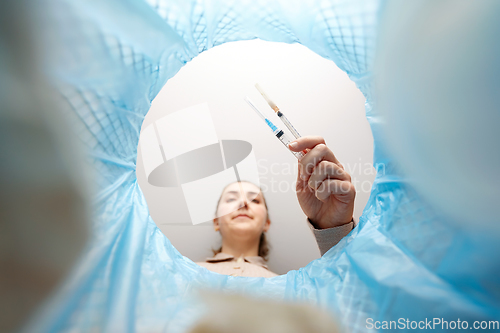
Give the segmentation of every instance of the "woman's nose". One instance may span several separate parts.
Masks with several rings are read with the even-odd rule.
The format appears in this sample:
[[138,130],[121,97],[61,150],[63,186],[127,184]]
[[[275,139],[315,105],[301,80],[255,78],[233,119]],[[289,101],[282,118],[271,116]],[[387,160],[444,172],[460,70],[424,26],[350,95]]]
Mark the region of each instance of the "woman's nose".
[[238,208],[244,208],[242,207],[248,208],[248,204],[247,200],[243,199],[244,200],[240,200]]

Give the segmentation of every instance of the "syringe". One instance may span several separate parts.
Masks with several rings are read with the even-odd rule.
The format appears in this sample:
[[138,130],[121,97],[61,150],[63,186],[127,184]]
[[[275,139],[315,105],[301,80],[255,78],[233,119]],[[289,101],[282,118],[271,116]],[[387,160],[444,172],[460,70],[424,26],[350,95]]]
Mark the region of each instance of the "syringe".
[[[248,96],[247,98],[246,96],[245,100],[250,106],[266,123],[271,129],[277,138],[289,149],[289,145],[290,141],[289,139],[283,131],[277,127],[268,119],[263,115],[251,101]],[[304,155],[304,153],[302,152],[294,152],[290,150],[296,157],[296,158],[300,160]]]
[[254,85],[266,101],[271,108],[275,111],[278,116],[290,131],[296,139],[300,138],[301,137],[297,130],[296,130],[286,117],[279,109],[277,105],[272,101],[262,89],[258,83]]

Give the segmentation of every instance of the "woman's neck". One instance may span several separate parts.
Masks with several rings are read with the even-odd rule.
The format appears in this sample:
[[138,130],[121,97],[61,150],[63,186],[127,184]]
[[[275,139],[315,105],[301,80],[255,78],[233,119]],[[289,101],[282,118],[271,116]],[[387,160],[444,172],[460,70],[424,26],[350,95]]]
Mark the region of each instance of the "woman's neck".
[[259,245],[260,239],[257,239],[257,241],[245,242],[235,242],[223,241],[221,252],[227,254],[232,255],[237,258],[241,256],[247,257],[254,256],[259,256]]

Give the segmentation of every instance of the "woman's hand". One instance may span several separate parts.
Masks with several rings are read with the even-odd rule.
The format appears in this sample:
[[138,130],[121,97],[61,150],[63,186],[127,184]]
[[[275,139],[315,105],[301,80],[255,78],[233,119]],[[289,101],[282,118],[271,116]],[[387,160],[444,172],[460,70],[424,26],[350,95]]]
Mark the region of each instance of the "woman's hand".
[[305,150],[309,152],[298,162],[299,171],[296,188],[297,195],[299,203],[306,216],[310,219],[314,226],[320,229],[324,229],[339,226],[348,223],[352,220],[353,216],[355,193],[355,188],[351,181],[351,177],[336,158],[331,150],[327,147],[323,138],[314,136],[307,136],[297,139],[290,143],[290,150],[297,152]]

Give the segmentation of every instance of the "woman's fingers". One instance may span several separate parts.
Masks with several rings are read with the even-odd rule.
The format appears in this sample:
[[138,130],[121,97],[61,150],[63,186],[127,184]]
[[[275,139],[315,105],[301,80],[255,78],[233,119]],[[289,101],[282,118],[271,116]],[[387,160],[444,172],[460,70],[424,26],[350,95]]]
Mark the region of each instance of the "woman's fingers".
[[313,147],[299,162],[301,170],[300,176],[304,180],[308,179],[318,164],[323,161],[333,162],[341,168],[343,168],[339,161],[338,161],[333,153],[324,143],[320,143]]
[[346,181],[350,182],[351,178],[349,174],[337,164],[324,160],[323,160],[315,167],[308,181],[308,185],[314,190],[318,189],[318,188],[325,179],[338,179],[342,181]]
[[315,193],[316,197],[321,201],[327,201],[330,195],[335,195],[336,199],[347,204],[351,202],[355,196],[355,189],[353,184],[349,181],[344,181],[337,179],[325,179],[317,189]]
[[321,144],[325,144],[325,140],[322,137],[318,136],[305,136],[300,138],[299,138],[291,142],[289,146],[292,151],[298,152],[307,149],[311,149],[315,147],[316,145]]
[[312,190],[316,192],[316,196],[319,200],[324,201],[332,194],[337,196],[346,197],[346,203],[350,199],[350,195],[355,192],[354,187],[351,183],[351,177],[344,169],[331,150],[327,147],[323,138],[319,136],[306,136],[295,140],[290,145],[291,151],[299,151],[308,150],[307,154],[299,161],[299,173],[300,177]]

